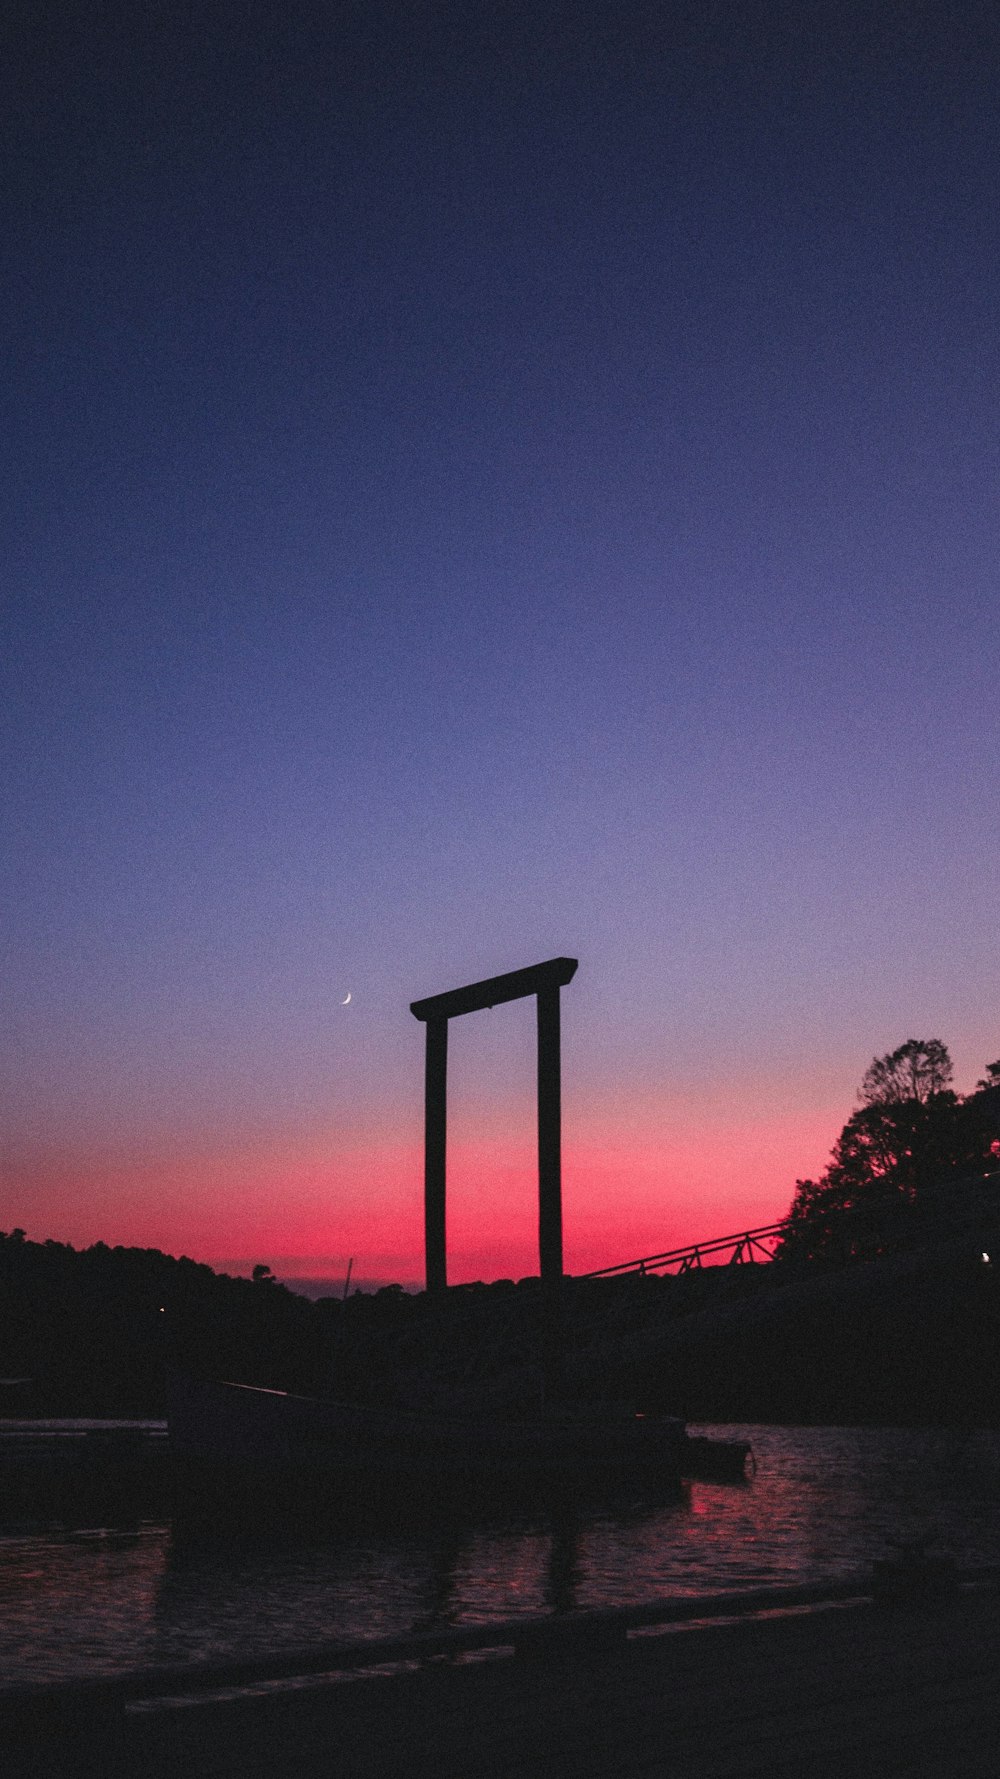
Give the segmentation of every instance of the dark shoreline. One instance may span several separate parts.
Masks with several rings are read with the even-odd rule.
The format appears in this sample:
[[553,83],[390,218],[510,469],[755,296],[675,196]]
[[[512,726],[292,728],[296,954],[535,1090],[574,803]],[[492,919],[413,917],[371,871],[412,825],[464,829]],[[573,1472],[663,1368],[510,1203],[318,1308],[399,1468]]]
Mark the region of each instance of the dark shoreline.
[[517,1411],[545,1394],[571,1401],[613,1401],[695,1422],[747,1421],[787,1425],[1000,1427],[1000,1379],[980,1358],[1000,1315],[1000,1272],[988,1258],[1000,1211],[995,1174],[973,1228],[956,1212],[954,1223],[910,1230],[915,1242],[876,1259],[707,1266],[680,1274],[632,1273],[610,1278],[564,1277],[556,1306],[533,1279],[456,1287],[441,1300],[395,1288],[311,1302],[275,1282],[232,1278],[152,1250],[93,1248],[79,1253],[62,1245],[0,1236],[0,1274],[12,1311],[5,1330],[0,1407],[14,1414],[156,1416],[165,1413],[165,1366],[236,1382],[372,1405]]

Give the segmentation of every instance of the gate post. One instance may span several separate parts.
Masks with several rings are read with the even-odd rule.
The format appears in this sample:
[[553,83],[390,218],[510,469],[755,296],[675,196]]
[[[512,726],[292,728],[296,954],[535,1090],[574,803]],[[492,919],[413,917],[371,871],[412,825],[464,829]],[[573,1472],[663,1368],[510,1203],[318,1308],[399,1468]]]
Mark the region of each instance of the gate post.
[[539,990],[537,997],[537,1085],[540,1277],[543,1286],[558,1284],[563,1275],[561,1183],[561,1068],[560,1045],[560,990],[557,984]]
[[426,1029],[425,1118],[425,1233],[426,1287],[429,1292],[442,1292],[447,1286],[446,1257],[446,1145],[448,1022],[446,1018],[428,1019]]

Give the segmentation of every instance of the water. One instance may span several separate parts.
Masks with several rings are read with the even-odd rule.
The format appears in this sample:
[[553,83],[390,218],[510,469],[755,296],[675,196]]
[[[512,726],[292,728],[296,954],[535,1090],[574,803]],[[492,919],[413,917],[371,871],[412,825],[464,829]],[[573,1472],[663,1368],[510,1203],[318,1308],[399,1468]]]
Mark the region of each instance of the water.
[[966,1565],[1000,1563],[1000,1433],[944,1430],[730,1427],[693,1429],[753,1442],[757,1473],[747,1485],[691,1483],[676,1500],[563,1517],[486,1522],[460,1528],[233,1543],[187,1543],[166,1524],[0,1534],[0,1673],[7,1682],[102,1674],[154,1663],[274,1651],[311,1642],[403,1633],[422,1628],[634,1603],[662,1595],[696,1597],[759,1585],[786,1585],[856,1574],[898,1539],[935,1533],[936,1547]]

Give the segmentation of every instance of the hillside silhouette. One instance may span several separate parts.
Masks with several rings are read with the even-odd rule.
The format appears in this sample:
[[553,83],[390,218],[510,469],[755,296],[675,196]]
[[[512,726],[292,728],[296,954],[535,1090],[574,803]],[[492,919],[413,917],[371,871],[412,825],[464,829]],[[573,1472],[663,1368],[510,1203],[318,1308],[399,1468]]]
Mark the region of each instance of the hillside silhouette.
[[441,1294],[408,1294],[397,1286],[310,1301],[277,1282],[264,1262],[246,1280],[156,1250],[29,1241],[20,1229],[0,1236],[0,1378],[7,1379],[5,1413],[153,1417],[163,1414],[165,1368],[309,1394],[461,1411],[534,1412],[548,1397],[623,1401],[696,1419],[1000,1423],[1000,1378],[994,1358],[1000,1326],[1000,1289],[991,1243],[1000,1230],[1000,1062],[964,1098],[951,1090],[948,1052],[939,1041],[911,1041],[872,1063],[822,1179],[799,1182],[774,1262],[609,1278],[566,1278],[555,1295],[535,1279],[460,1286]]

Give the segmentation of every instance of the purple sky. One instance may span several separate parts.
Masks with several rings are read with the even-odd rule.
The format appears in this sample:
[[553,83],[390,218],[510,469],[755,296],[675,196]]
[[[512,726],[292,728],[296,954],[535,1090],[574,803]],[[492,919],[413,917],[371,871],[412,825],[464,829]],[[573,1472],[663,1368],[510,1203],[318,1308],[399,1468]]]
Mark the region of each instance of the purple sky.
[[[1000,1051],[998,853],[998,28],[992,8],[826,4],[227,5],[196,8],[25,6],[6,28],[2,462],[4,963],[1,1226],[64,1239],[150,1242],[178,1252],[419,1278],[422,1040],[409,1000],[560,953],[581,959],[564,1001],[566,1262],[574,1270],[782,1214],[798,1175],[821,1169],[871,1056],[912,1036],[944,1038],[964,1089]],[[531,1010],[527,1003],[463,1022],[453,1041],[453,1277],[534,1271]]]

